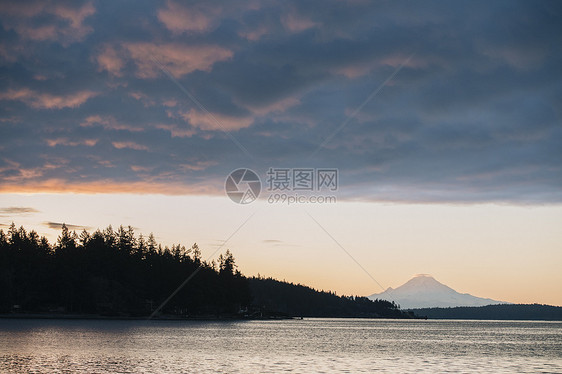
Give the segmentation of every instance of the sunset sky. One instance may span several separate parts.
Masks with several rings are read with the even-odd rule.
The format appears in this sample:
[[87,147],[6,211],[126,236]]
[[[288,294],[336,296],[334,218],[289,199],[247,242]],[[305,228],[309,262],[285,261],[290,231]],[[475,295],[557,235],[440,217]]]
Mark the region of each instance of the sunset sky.
[[[270,276],[344,294],[368,295],[401,284],[417,273],[428,273],[458,291],[505,301],[562,305],[562,8],[560,1],[371,2],[358,0],[266,1],[166,1],[1,1],[0,8],[0,226],[4,230],[13,222],[55,240],[63,222],[76,231],[129,224],[145,236],[152,231],[162,244],[199,244],[206,258],[231,249],[243,274]],[[270,204],[265,186],[268,168],[326,168],[338,170],[337,202],[327,204]],[[223,190],[228,173],[239,168],[251,168],[262,178],[262,193],[257,201],[244,205],[233,203]]]

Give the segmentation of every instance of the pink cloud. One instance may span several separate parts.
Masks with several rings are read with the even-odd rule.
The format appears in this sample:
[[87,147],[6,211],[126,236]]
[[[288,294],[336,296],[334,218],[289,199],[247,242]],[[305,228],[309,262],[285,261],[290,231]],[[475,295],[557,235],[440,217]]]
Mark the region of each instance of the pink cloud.
[[36,178],[41,177],[44,173],[44,169],[39,167],[33,168],[22,168],[19,163],[8,159],[2,160],[8,165],[4,167],[0,167],[0,173],[8,172],[8,174],[2,176],[2,180],[6,183],[13,182],[18,183],[22,181]]
[[122,76],[121,70],[125,64],[123,59],[113,47],[109,46],[105,46],[105,47],[101,52],[96,58],[98,65],[98,71],[106,71],[113,75],[118,76]]
[[281,17],[281,21],[284,27],[288,30],[293,33],[298,33],[303,31],[317,26],[318,24],[310,19],[298,14],[294,11],[292,11],[287,13]]
[[174,107],[178,104],[177,101],[178,100],[171,99],[169,100],[163,101],[162,104],[167,107]]
[[[168,172],[157,174],[150,173],[152,168],[139,165],[132,165],[131,169],[140,173],[149,173],[143,176],[143,181],[134,181],[120,182],[108,179],[87,182],[73,181],[60,178],[45,178],[44,170],[57,169],[63,167],[68,170],[68,160],[61,158],[57,158],[47,162],[43,167],[29,168],[22,168],[19,163],[8,159],[3,159],[5,166],[0,168],[0,173],[9,172],[9,177],[3,176],[3,181],[0,185],[0,193],[83,193],[87,194],[108,193],[126,193],[145,194],[154,193],[170,195],[215,194],[224,193],[222,187],[223,179],[211,183],[207,180],[197,183],[186,184],[184,178],[186,170],[202,170],[217,164],[213,161],[193,161],[178,165],[178,173]],[[111,168],[116,166],[109,161],[100,159],[96,162],[102,166]],[[96,155],[93,159],[100,157]]]
[[55,147],[59,145],[68,146],[78,146],[82,145],[89,146],[95,146],[99,140],[95,139],[88,139],[76,141],[72,141],[67,138],[55,138],[53,139],[46,139],[47,144],[51,147]]
[[232,57],[232,51],[222,47],[210,45],[190,45],[174,43],[163,44],[145,43],[131,43],[124,46],[129,52],[137,67],[137,76],[144,78],[155,78],[160,74],[160,70],[154,59],[160,62],[174,77],[178,78],[195,70],[210,71],[214,63],[226,60]]
[[85,4],[81,7],[77,8],[73,8],[69,7],[58,2],[55,3],[50,11],[51,12],[59,17],[70,21],[72,27],[76,29],[80,29],[84,20],[91,15],[95,14],[96,10],[91,2]]
[[151,167],[142,166],[138,165],[133,165],[129,167],[134,171],[137,172],[145,172],[147,173],[153,170],[153,168]]
[[112,161],[108,160],[98,160],[97,163],[102,166],[108,168],[114,168],[116,167],[113,163]]
[[179,170],[186,171],[201,171],[218,164],[218,162],[214,161],[199,161],[189,164],[182,164],[178,165]]
[[[84,20],[97,12],[91,2],[78,7],[73,6],[74,3],[63,4],[59,2],[47,1],[13,2],[2,2],[0,5],[0,12],[4,29],[9,30],[13,30],[24,39],[39,41],[48,40],[57,40],[65,45],[82,40],[87,35],[93,31],[91,27],[84,24]],[[47,23],[40,26],[34,25],[36,17],[45,17],[45,15],[51,16]]]
[[253,122],[253,118],[249,117],[236,117],[219,114],[213,114],[211,115],[192,109],[187,112],[180,113],[181,117],[193,126],[203,130],[223,130],[228,131],[237,130],[251,126]]
[[157,124],[159,125],[154,126],[159,129],[169,131],[172,137],[190,137],[197,133],[194,129],[188,128],[180,128],[179,126],[172,124]]
[[141,127],[137,127],[132,125],[119,122],[112,116],[106,116],[94,115],[86,118],[80,125],[82,127],[101,126],[106,129],[115,130],[125,130],[133,132],[139,132],[145,130]]
[[283,99],[269,104],[262,107],[245,105],[240,103],[243,106],[250,110],[254,114],[260,116],[264,116],[271,113],[280,113],[285,111],[291,107],[295,106],[300,104],[300,100],[295,97],[288,97]]
[[47,93],[40,93],[26,88],[16,89],[18,90],[11,89],[7,91],[0,93],[0,100],[10,100],[21,101],[34,108],[41,109],[51,109],[74,108],[81,105],[94,96],[98,95],[98,93],[86,90],[67,95],[55,95]]
[[354,79],[368,74],[375,66],[371,64],[359,64],[355,65],[351,65],[342,67],[335,68],[334,73],[338,74],[343,75],[347,78]]
[[38,41],[52,40],[56,39],[57,35],[57,28],[55,25],[51,25],[37,26],[35,27],[23,24],[17,24],[12,27],[18,34],[26,39],[30,39]]
[[156,105],[155,101],[147,95],[143,93],[138,91],[134,91],[134,92],[129,93],[129,95],[137,100],[142,102],[143,106],[148,107]]
[[192,32],[204,32],[210,30],[212,26],[216,23],[217,19],[221,12],[221,8],[220,7],[203,4],[196,4],[186,7],[175,2],[168,0],[166,3],[166,8],[160,9],[158,12],[158,19],[171,31],[175,33]]
[[165,181],[151,180],[140,182],[118,182],[111,180],[101,180],[93,182],[74,182],[62,179],[56,179],[54,178],[41,181],[31,180],[27,181],[17,180],[12,180],[8,183],[0,184],[0,192],[5,193],[75,193],[88,194],[111,193],[157,194],[174,195],[211,195],[224,194],[223,186],[219,183],[210,183],[206,182],[198,184],[187,185],[183,183],[172,181]]
[[64,167],[66,168],[69,163],[70,162],[66,159],[58,157],[55,157],[49,156],[45,164],[43,165],[43,169],[48,170],[58,169]]
[[238,32],[238,35],[251,41],[255,41],[259,40],[263,36],[270,33],[270,29],[266,24],[262,24],[256,27],[252,28],[250,28],[246,27],[246,28]]
[[138,144],[134,142],[128,141],[124,141],[126,142],[112,142],[112,144],[115,148],[120,149],[124,149],[143,150],[148,150],[148,147],[143,145]]
[[[406,67],[417,69],[426,67],[433,64],[441,66],[445,66],[445,62],[437,58],[429,57],[423,57],[415,56],[411,58],[405,54],[393,54],[369,60],[338,67],[332,70],[333,73],[343,75],[351,80],[368,74],[377,68],[388,66],[396,68],[403,64]],[[393,82],[388,82],[390,86]]]
[[12,2],[5,1],[0,4],[0,11],[4,14],[8,15],[11,17],[23,17],[28,18],[33,17],[43,12],[48,4],[48,2],[44,1],[31,1],[26,3],[14,1]]

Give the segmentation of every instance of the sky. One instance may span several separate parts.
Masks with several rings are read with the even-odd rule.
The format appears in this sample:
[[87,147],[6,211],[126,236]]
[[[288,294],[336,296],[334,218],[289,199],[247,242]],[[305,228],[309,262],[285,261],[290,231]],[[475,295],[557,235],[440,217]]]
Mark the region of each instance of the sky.
[[[562,305],[562,75],[562,3],[555,1],[423,1],[264,1],[188,1],[2,1],[0,9],[0,229],[14,222],[56,241],[62,222],[78,231],[130,224],[143,235],[152,232],[164,244],[197,242],[210,260],[229,247],[245,275],[262,274],[344,294],[368,295],[403,283],[416,273],[428,273],[461,292],[508,301]],[[259,199],[247,204],[234,203],[224,191],[228,174],[239,168],[252,169],[261,180]],[[287,190],[274,190],[268,171],[313,170],[314,191],[297,190],[293,177]],[[319,170],[337,170],[337,188],[320,188]],[[306,196],[305,201],[289,204],[278,197]],[[310,203],[309,196],[336,199],[323,203]],[[234,187],[246,190],[249,182],[236,182]]]

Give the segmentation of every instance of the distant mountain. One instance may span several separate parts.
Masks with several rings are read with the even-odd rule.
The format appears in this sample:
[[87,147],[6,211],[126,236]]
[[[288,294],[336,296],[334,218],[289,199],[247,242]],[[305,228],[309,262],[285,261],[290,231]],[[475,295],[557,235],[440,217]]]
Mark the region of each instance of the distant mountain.
[[494,304],[509,304],[509,303],[490,299],[477,297],[466,293],[460,293],[449,287],[439,282],[431,276],[426,274],[419,274],[414,277],[404,284],[395,289],[390,287],[385,291],[381,293],[371,295],[368,298],[372,300],[381,299],[392,301],[400,305],[401,309],[442,307],[477,306],[482,306]]

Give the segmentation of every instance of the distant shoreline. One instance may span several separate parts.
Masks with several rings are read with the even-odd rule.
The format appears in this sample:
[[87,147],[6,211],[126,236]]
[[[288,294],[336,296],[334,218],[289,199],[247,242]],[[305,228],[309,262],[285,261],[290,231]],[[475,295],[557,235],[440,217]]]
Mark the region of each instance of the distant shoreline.
[[468,320],[509,320],[520,321],[524,320],[533,321],[562,321],[562,307],[539,304],[498,304],[476,307],[461,307],[439,308],[419,308],[407,309],[418,315],[425,316],[429,319],[452,319],[457,320],[461,319]]
[[401,318],[362,316],[291,316],[276,315],[254,316],[240,316],[234,315],[212,316],[208,315],[196,316],[187,316],[187,317],[168,315],[162,315],[157,317],[149,318],[149,316],[111,316],[92,314],[70,314],[48,313],[0,313],[0,319],[33,319],[56,320],[131,320],[146,321],[150,320],[159,321],[245,321],[268,320],[300,320],[312,318],[356,319],[381,319],[395,320],[410,319],[424,320],[428,318],[423,317]]
[[209,316],[193,317],[162,316],[153,318],[145,317],[105,316],[100,315],[48,314],[34,314],[0,314],[0,320],[59,320],[122,321],[191,321],[212,322],[267,321],[297,320],[312,319],[341,319],[345,320],[354,319],[377,320],[401,320],[466,321],[497,322],[562,322],[562,319],[543,319],[531,318],[527,319],[513,318],[492,318],[488,319],[480,318],[462,318],[444,317],[440,318],[432,317],[424,317],[408,319],[400,318],[353,317],[255,317],[213,317]]
[[141,321],[145,320],[166,321],[233,321],[256,320],[286,320],[295,319],[299,320],[303,317],[275,316],[254,317],[236,316],[190,316],[186,317],[165,315],[151,318],[148,316],[110,316],[90,314],[67,314],[45,313],[10,313],[8,314],[0,314],[0,319],[27,319],[66,320],[137,320]]

